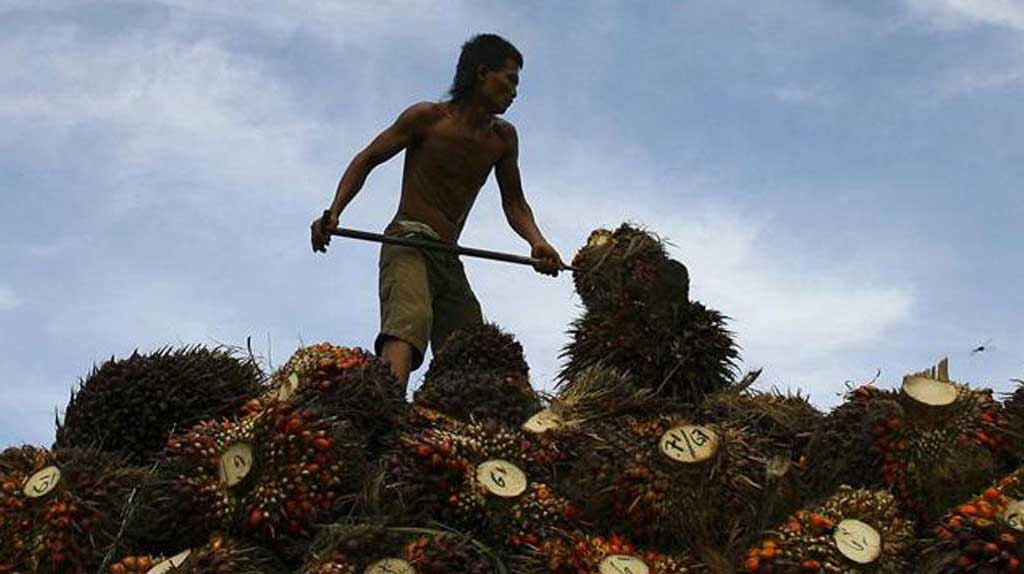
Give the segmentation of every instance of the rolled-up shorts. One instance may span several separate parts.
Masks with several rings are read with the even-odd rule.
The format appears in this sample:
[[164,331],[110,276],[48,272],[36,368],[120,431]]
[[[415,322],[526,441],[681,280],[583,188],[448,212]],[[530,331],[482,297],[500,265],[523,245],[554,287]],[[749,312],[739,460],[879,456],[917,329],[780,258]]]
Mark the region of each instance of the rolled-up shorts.
[[[379,263],[379,288],[381,327],[375,342],[375,351],[379,356],[386,338],[391,337],[410,343],[414,348],[412,366],[413,371],[422,365],[428,342],[436,353],[453,332],[465,327],[482,323],[483,319],[480,305],[469,284],[462,264],[456,255],[438,251],[385,244],[381,248]],[[438,234],[426,224],[409,221],[395,221],[385,229],[384,235],[440,240]]]

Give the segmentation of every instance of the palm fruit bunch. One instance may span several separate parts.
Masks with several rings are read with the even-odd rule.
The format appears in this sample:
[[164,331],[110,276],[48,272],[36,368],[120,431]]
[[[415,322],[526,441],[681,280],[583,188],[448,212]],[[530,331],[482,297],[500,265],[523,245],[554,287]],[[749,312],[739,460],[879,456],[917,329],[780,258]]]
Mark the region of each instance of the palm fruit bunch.
[[153,507],[160,509],[159,516],[150,517],[135,535],[146,543],[145,550],[168,552],[170,544],[196,546],[198,541],[217,531],[239,532],[269,544],[289,557],[301,551],[312,538],[315,524],[331,521],[349,509],[360,490],[366,474],[365,443],[361,435],[347,422],[325,417],[315,407],[297,405],[290,401],[276,401],[256,414],[237,421],[208,421],[169,439],[161,479],[147,490]]
[[1014,379],[1018,386],[1010,396],[1004,401],[1004,408],[1009,424],[1007,431],[1012,439],[1008,444],[1009,451],[1008,455],[1011,460],[1010,465],[1015,466],[1024,465],[1024,380]]
[[165,348],[149,354],[139,354],[137,350],[128,358],[119,360],[113,357],[92,371],[73,393],[62,421],[57,423],[55,448],[97,448],[122,453],[135,465],[146,465],[156,459],[171,433],[176,429],[186,429],[208,419],[232,414],[263,389],[263,377],[258,365],[252,359],[242,359],[230,349],[195,346],[177,349]]
[[1024,559],[1024,478],[1024,468],[999,480],[995,485],[945,513],[933,528],[930,537],[924,541],[925,547],[921,554],[924,565],[918,570],[923,574],[949,574],[962,572],[984,574],[1017,574]]
[[464,421],[493,419],[507,425],[518,426],[541,408],[541,400],[530,384],[528,369],[521,344],[512,336],[495,325],[486,323],[461,329],[452,334],[433,358],[422,385],[414,394],[414,403]]
[[351,422],[355,428],[366,436],[369,457],[375,457],[390,444],[398,424],[407,409],[402,391],[386,362],[363,349],[337,346],[325,342],[298,349],[284,366],[273,374],[274,396],[263,398],[257,405],[249,405],[247,412],[256,412],[263,405],[279,400],[286,400],[298,404],[312,403],[326,415]]
[[446,417],[425,428],[401,436],[399,449],[389,460],[382,499],[395,501],[406,506],[398,509],[386,509],[415,522],[438,521],[464,529],[496,543],[516,545],[542,539],[558,528],[566,527],[576,519],[578,513],[570,503],[553,492],[549,484],[551,468],[541,449],[517,430],[504,427],[493,421],[464,423]]
[[596,230],[574,260],[574,279],[586,309],[583,316],[573,322],[569,331],[571,339],[561,353],[566,362],[559,374],[559,387],[570,388],[584,369],[600,364],[633,374],[639,382],[663,395],[694,403],[733,382],[738,349],[725,325],[727,317],[688,298],[689,279],[685,267],[666,256],[661,240],[642,230],[624,224],[617,231]]
[[223,347],[211,348],[194,346],[176,349],[164,348],[143,356],[136,350],[129,358],[120,360],[113,358],[94,369],[72,394],[62,422],[58,420],[55,448],[93,448],[122,453],[132,464],[145,465],[156,459],[172,431],[190,427],[204,420],[232,415],[244,404],[262,391],[263,374],[253,360],[239,358],[234,351]]
[[766,441],[728,422],[706,423],[683,412],[645,417],[625,416],[599,422],[589,429],[590,442],[580,449],[577,462],[560,486],[584,511],[584,518],[612,531],[627,531],[633,539],[645,544],[668,548],[682,544],[716,546],[727,543],[756,520],[764,500],[772,494],[764,491]]
[[146,471],[130,465],[119,455],[96,450],[62,449],[54,451],[28,446],[8,448],[0,456],[0,572],[32,572],[36,574],[92,574],[100,568],[107,554],[116,551],[120,526],[132,509],[133,490],[143,477]]
[[646,572],[650,574],[698,574],[708,571],[707,567],[687,553],[664,554],[654,550],[638,548],[617,533],[606,537],[586,535],[577,531],[545,540],[528,551],[515,556],[515,561],[512,571],[516,574],[596,574],[627,573],[640,574]]
[[884,491],[857,489],[844,485],[819,507],[794,513],[780,527],[769,533],[747,553],[739,571],[745,574],[906,574],[913,572],[914,522],[902,518],[895,497]]
[[452,573],[493,574],[497,572],[494,561],[483,546],[466,536],[455,533],[417,528],[390,528],[379,525],[352,525],[336,524],[324,528],[317,538],[300,572],[306,574],[444,574]]
[[287,574],[288,570],[274,555],[263,549],[218,534],[210,537],[207,543],[195,548],[188,549],[167,558],[155,558],[151,556],[128,556],[112,564],[106,571],[110,574],[148,574],[158,572],[170,574]]

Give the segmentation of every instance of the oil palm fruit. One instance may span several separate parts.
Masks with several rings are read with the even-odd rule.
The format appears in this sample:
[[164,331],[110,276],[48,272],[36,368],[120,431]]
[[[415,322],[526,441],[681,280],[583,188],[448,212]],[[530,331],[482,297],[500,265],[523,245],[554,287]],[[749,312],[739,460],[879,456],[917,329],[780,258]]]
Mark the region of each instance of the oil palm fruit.
[[189,428],[203,420],[233,415],[241,406],[261,392],[263,376],[254,361],[240,358],[231,349],[195,346],[176,349],[164,348],[149,354],[139,354],[137,350],[127,359],[111,359],[92,371],[72,394],[64,414],[64,420],[57,423],[56,448],[92,448],[121,453],[133,464],[145,465],[156,459],[172,431]]
[[745,574],[858,574],[862,573],[907,574],[914,570],[914,523],[902,518],[895,498],[887,492],[853,488],[844,485],[820,506],[796,512],[749,550],[737,570]]
[[979,494],[948,510],[933,527],[927,538],[923,540],[922,567],[918,570],[923,574],[948,574],[960,572],[974,572],[990,574],[1017,574],[1024,556],[1024,468],[1002,478]]
[[132,503],[134,490],[146,472],[142,469],[129,465],[123,457],[103,451],[75,449],[48,450],[29,446],[8,448],[0,456],[0,572],[32,572],[36,574],[91,574],[100,569],[107,555],[118,552],[118,537],[120,526],[133,509]]
[[168,557],[154,558],[150,556],[129,556],[114,564],[108,570],[109,574],[135,574],[139,573],[158,574],[287,574],[289,569],[271,553],[265,549],[245,543],[216,533],[205,544],[192,548],[188,548]]
[[685,552],[664,553],[635,546],[623,536],[616,534],[608,536],[592,536],[582,532],[577,531],[544,540],[527,551],[514,556],[512,572],[516,574],[615,574],[628,572],[634,574],[700,574],[707,572],[707,568],[690,554]]
[[435,354],[425,376],[425,382],[447,374],[471,371],[479,372],[492,371],[505,375],[526,379],[529,375],[529,369],[525,360],[522,346],[513,336],[491,322],[461,329],[451,334]]

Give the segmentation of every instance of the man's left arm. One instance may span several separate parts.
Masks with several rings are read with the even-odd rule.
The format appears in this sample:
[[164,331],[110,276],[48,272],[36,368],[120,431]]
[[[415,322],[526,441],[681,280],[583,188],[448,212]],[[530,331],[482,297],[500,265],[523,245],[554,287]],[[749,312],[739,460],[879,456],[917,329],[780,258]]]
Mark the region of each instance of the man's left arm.
[[543,236],[536,223],[531,209],[527,202],[523,192],[518,162],[518,139],[514,126],[504,121],[499,129],[502,136],[508,144],[508,151],[498,161],[495,166],[495,175],[500,190],[503,209],[509,224],[531,247],[531,257],[540,260],[540,264],[535,266],[536,271],[556,277],[563,265],[560,256]]

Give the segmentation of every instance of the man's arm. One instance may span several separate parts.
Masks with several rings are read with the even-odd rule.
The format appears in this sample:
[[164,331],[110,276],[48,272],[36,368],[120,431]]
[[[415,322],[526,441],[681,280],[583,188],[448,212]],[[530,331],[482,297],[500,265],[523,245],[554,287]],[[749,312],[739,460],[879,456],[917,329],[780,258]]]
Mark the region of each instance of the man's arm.
[[[435,116],[436,104],[429,102],[422,102],[410,106],[398,117],[394,123],[383,131],[365,148],[353,158],[340,180],[330,208],[328,227],[336,228],[340,214],[360,190],[370,172],[377,166],[387,161],[416,141]],[[312,230],[313,251],[325,251],[331,237],[327,230],[320,229],[320,219],[313,221]]]
[[509,123],[503,121],[498,129],[508,145],[508,152],[495,164],[495,175],[500,190],[503,209],[509,224],[531,247],[531,256],[541,260],[542,264],[536,267],[538,271],[556,277],[562,266],[561,259],[557,252],[546,240],[536,224],[532,211],[526,200],[522,187],[520,172],[518,165],[518,138],[515,128]]

